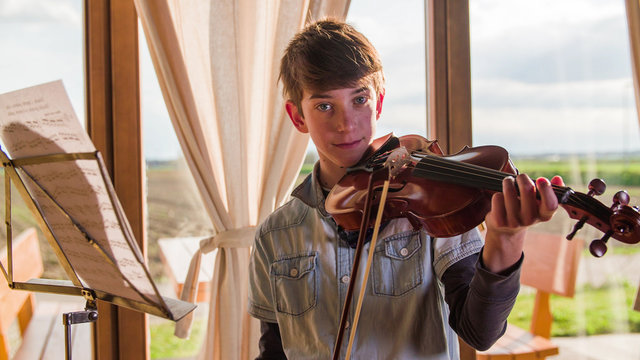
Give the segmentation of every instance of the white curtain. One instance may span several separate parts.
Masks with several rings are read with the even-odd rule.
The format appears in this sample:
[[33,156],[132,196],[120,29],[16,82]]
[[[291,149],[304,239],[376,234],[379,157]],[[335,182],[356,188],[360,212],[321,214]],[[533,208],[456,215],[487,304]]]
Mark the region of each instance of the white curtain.
[[[640,120],[640,0],[625,0],[627,18],[629,35],[632,70],[632,72],[634,85],[636,109],[639,120]],[[640,284],[637,292],[634,308],[635,310],[640,311]]]
[[[149,46],[152,59],[171,119],[186,159],[216,231],[216,235],[202,242],[199,252],[192,261],[191,274],[186,283],[183,298],[192,301],[195,297],[194,278],[200,263],[200,254],[217,249],[206,338],[201,357],[207,359],[248,359],[256,356],[259,331],[258,322],[247,315],[248,262],[255,226],[286,199],[296,178],[305,154],[308,138],[297,133],[283,112],[283,101],[277,79],[280,57],[290,38],[309,20],[330,16],[345,19],[350,0],[188,0],[134,0]],[[178,326],[177,335],[186,336],[186,327]]]
[[627,18],[630,46],[632,71],[635,93],[635,99],[637,112],[640,120],[640,0],[625,0]]

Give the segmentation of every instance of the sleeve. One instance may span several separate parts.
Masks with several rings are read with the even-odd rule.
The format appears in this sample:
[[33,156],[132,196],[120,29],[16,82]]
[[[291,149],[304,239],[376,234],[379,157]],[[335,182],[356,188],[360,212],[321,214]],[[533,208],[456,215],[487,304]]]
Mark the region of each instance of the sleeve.
[[269,322],[260,321],[261,335],[259,342],[259,347],[260,353],[256,360],[286,360],[286,356],[283,350],[280,332],[278,324]]
[[449,323],[459,336],[476,349],[485,350],[495,343],[504,333],[507,322],[507,318],[512,309],[520,287],[520,272],[523,256],[510,268],[499,274],[491,273],[482,262],[482,251],[462,259],[453,264],[443,273],[442,280],[445,290],[445,298],[450,310]]
[[[270,272],[271,258],[264,244],[264,239],[257,235],[251,254],[249,268],[248,312],[254,317],[262,321],[277,323],[276,314],[274,310],[273,297],[270,279]],[[257,234],[261,234],[259,229]]]

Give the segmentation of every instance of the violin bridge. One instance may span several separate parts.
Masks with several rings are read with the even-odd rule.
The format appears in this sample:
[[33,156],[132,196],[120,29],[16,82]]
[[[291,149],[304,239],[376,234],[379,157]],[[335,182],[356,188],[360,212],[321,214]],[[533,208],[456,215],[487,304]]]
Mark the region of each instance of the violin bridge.
[[390,152],[384,164],[384,166],[388,168],[391,177],[395,177],[401,172],[403,171],[407,164],[411,164],[411,157],[407,149],[403,146],[397,148]]

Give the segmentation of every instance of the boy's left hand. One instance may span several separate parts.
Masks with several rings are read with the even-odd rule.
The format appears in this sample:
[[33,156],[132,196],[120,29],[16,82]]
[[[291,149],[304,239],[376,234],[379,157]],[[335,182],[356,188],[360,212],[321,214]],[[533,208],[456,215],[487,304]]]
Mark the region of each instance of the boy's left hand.
[[[548,221],[553,215],[558,207],[558,200],[550,184],[564,186],[562,178],[558,176],[553,177],[550,183],[546,178],[538,178],[535,184],[526,174],[519,174],[516,178],[508,177],[503,180],[503,192],[494,194],[491,200],[491,209],[485,219],[487,228],[483,256],[484,265],[490,270],[497,273],[508,268],[517,262],[521,257],[526,230],[530,226],[539,222]],[[540,199],[536,199],[536,192],[540,194]]]

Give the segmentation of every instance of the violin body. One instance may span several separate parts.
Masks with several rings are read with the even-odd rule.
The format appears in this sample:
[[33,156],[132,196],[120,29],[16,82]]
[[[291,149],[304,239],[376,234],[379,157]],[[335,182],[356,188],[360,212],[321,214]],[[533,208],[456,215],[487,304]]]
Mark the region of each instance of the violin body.
[[[446,237],[458,235],[470,230],[483,222],[491,207],[491,196],[496,191],[470,186],[462,186],[453,182],[415,176],[411,170],[400,172],[392,181],[389,190],[389,195],[384,208],[383,218],[388,219],[405,217],[417,228],[424,228],[431,236]],[[353,170],[333,187],[325,203],[325,208],[333,217],[336,222],[346,230],[356,230],[360,228],[364,203],[367,194],[368,176],[367,170]],[[456,154],[445,156],[436,141],[429,141],[418,135],[407,135],[399,138],[398,146],[403,146],[411,153],[418,152],[491,169],[507,172],[513,175],[517,173],[510,160],[507,152],[503,148],[495,146],[485,146],[473,148],[465,148]],[[412,164],[408,168],[414,168],[420,159],[412,159]],[[375,192],[383,185],[381,180],[374,187]],[[373,201],[373,210],[377,209],[378,202]],[[383,139],[391,141],[391,136],[387,135]],[[372,156],[369,152],[365,157]]]

